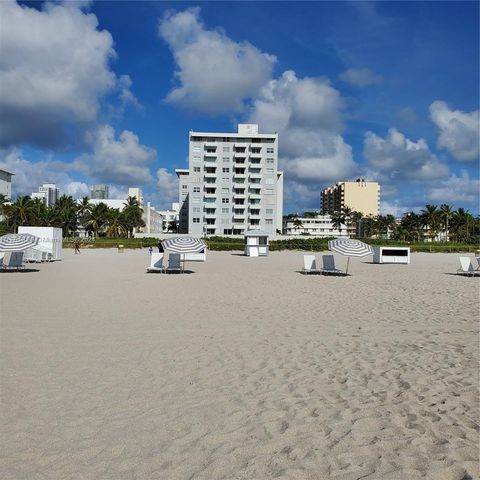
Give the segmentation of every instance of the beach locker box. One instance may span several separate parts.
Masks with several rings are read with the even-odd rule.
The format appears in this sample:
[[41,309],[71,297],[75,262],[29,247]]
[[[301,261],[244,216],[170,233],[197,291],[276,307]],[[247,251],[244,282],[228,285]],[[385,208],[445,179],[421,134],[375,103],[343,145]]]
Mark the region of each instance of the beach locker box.
[[245,242],[245,255],[254,257],[263,256],[269,256],[269,247],[268,240],[269,234],[265,232],[258,230],[249,230],[244,234]]
[[374,246],[373,263],[393,263],[410,264],[410,247],[401,247],[379,246]]
[[18,233],[28,233],[40,238],[37,248],[44,250],[52,254],[52,260],[61,260],[62,254],[62,228],[48,227],[26,226],[19,226]]

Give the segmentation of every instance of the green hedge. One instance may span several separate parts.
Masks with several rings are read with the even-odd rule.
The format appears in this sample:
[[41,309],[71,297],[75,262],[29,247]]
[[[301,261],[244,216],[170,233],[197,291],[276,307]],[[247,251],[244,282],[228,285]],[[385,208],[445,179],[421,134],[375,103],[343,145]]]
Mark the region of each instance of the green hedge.
[[[411,243],[398,241],[378,239],[364,239],[365,242],[371,245],[376,245],[409,246],[412,252],[452,252],[475,252],[480,250],[480,245],[473,245],[453,243]],[[94,239],[81,239],[82,248],[117,248],[119,244],[129,249],[156,247],[159,240],[156,238],[107,238],[102,237]],[[296,237],[288,240],[274,240],[270,241],[270,251],[282,251],[286,250],[319,252],[328,250],[328,238],[300,238]],[[244,238],[212,236],[204,239],[209,250],[214,251],[244,251]],[[67,248],[74,248],[74,242],[79,239],[68,238],[63,239],[63,246]]]

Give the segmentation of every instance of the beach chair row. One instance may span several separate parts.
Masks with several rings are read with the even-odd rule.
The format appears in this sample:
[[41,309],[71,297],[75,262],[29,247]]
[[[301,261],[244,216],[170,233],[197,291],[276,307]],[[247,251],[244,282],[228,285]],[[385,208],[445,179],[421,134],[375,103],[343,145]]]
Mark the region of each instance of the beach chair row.
[[34,248],[29,248],[31,249],[26,250],[24,260],[25,262],[36,263],[40,263],[49,262],[53,261],[53,257],[52,253],[42,250]]
[[168,265],[165,265],[165,258],[164,253],[151,253],[151,263],[149,267],[147,267],[147,273],[182,273],[181,262],[181,254],[170,253],[167,258],[168,258]]
[[457,274],[468,276],[475,276],[480,275],[480,257],[475,257],[472,259],[471,257],[467,257],[461,256],[463,257],[459,257],[461,267],[457,270]]
[[0,268],[3,270],[20,270],[25,268],[23,262],[24,252],[6,252],[0,260]]
[[334,256],[326,254],[328,255],[322,255],[322,266],[323,267],[319,268],[319,263],[315,255],[304,255],[303,258],[304,262],[303,271],[304,274],[315,274],[338,275],[345,275],[342,271],[336,268]]

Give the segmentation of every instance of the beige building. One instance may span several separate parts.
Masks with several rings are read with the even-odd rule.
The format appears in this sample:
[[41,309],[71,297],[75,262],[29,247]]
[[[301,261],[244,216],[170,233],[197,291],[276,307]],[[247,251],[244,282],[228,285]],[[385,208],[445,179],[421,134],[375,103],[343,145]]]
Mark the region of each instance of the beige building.
[[321,208],[324,214],[330,214],[334,212],[343,210],[343,208],[348,207],[352,210],[359,212],[366,216],[369,215],[378,216],[380,208],[380,185],[376,182],[367,182],[363,179],[358,179],[354,181],[337,182],[334,186],[327,188],[321,192]]

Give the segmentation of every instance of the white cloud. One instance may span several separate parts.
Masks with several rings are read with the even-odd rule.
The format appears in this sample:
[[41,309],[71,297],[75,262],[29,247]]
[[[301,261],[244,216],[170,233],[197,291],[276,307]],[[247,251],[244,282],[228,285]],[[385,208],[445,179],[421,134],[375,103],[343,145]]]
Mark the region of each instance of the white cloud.
[[88,156],[84,156],[82,160],[89,163],[92,167],[91,175],[99,180],[106,183],[110,182],[126,186],[141,185],[149,183],[153,180],[149,168],[149,164],[155,160],[157,155],[155,150],[139,143],[139,138],[132,132],[125,130],[121,133],[118,140],[115,137],[115,131],[110,125],[103,125],[88,134],[87,138],[93,149],[93,154]]
[[168,11],[159,22],[158,31],[171,50],[178,68],[176,75],[179,85],[172,90],[167,97],[167,101],[179,104],[190,109],[211,114],[217,114],[238,112],[243,109],[243,101],[256,95],[261,87],[271,78],[273,66],[276,60],[275,56],[264,53],[248,42],[237,43],[232,40],[221,30],[207,30],[199,17],[201,10],[197,7],[180,12]]
[[114,73],[109,67],[109,62],[115,55],[112,37],[108,31],[98,29],[98,21],[95,15],[83,12],[80,8],[85,6],[85,2],[45,3],[42,10],[21,6],[10,0],[0,1],[0,15],[2,19],[0,31],[0,41],[2,56],[0,67],[0,107],[2,114],[0,121],[0,145],[11,145],[25,142],[40,147],[54,147],[79,138],[84,129],[91,126],[96,120],[99,109],[99,100],[106,94],[118,87],[121,95],[127,101],[134,102],[134,98],[130,91],[125,78],[121,77],[118,81]]
[[443,203],[450,202],[454,202],[462,204],[471,204],[478,208],[480,192],[480,181],[478,180],[470,179],[468,172],[463,169],[460,176],[453,174],[448,178],[442,181],[427,192],[427,197],[430,201]]
[[374,74],[370,69],[366,68],[358,69],[350,68],[344,72],[339,75],[340,80],[348,84],[356,86],[361,87],[383,83],[383,78],[379,75]]
[[178,180],[175,174],[171,173],[165,168],[159,168],[157,171],[157,189],[156,198],[159,203],[159,208],[169,208],[172,202],[178,202]]
[[466,113],[459,110],[450,110],[447,104],[442,101],[435,101],[430,106],[430,118],[440,130],[440,135],[438,139],[438,147],[447,149],[457,161],[472,161],[478,159],[479,155],[480,135],[480,131],[479,110]]
[[287,71],[277,80],[270,81],[264,88],[260,97],[254,101],[247,121],[259,124],[261,131],[268,132],[278,132],[280,147],[280,165],[292,180],[304,183],[339,180],[352,175],[357,168],[352,158],[352,149],[343,139],[340,133],[343,128],[341,113],[343,102],[338,91],[333,88],[325,78],[297,78],[294,71]]
[[403,134],[394,128],[390,128],[386,138],[382,138],[370,131],[365,134],[363,153],[368,162],[368,167],[374,175],[381,179],[398,180],[406,179],[415,180],[428,180],[445,177],[449,174],[448,166],[438,160],[438,159],[429,149],[428,145],[424,139],[420,139],[416,142],[409,139]]
[[0,168],[4,169],[15,174],[12,179],[12,196],[15,198],[22,195],[29,195],[33,192],[37,192],[40,185],[45,182],[49,182],[56,183],[60,189],[60,193],[75,196],[81,196],[89,194],[89,190],[86,184],[75,180],[67,173],[67,169],[75,170],[76,166],[57,161],[49,157],[41,161],[33,163],[25,158],[22,151],[18,148],[0,149]]
[[381,215],[392,215],[396,218],[402,218],[405,213],[412,211],[418,210],[423,207],[420,206],[416,207],[402,205],[397,201],[390,202],[386,201],[381,201],[380,210]]

